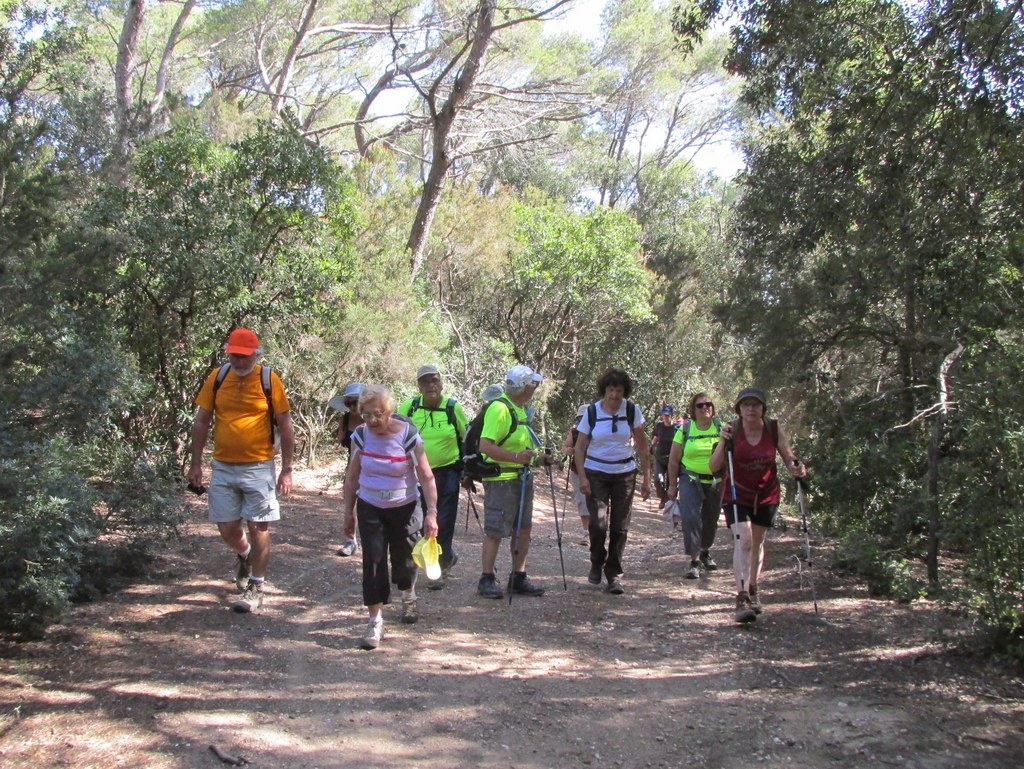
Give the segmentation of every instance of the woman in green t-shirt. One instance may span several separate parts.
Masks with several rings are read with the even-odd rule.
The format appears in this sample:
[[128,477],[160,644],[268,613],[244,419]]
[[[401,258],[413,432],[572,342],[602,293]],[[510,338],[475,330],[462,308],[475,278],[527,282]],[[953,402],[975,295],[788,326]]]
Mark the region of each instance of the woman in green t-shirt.
[[715,418],[715,405],[705,392],[692,395],[687,410],[688,420],[675,432],[668,467],[669,484],[667,492],[670,499],[677,499],[682,520],[685,553],[690,557],[690,565],[685,577],[692,579],[700,578],[701,569],[712,571],[718,568],[710,553],[716,533],[721,507],[722,488],[718,480],[710,471],[710,458],[719,439],[720,426]]

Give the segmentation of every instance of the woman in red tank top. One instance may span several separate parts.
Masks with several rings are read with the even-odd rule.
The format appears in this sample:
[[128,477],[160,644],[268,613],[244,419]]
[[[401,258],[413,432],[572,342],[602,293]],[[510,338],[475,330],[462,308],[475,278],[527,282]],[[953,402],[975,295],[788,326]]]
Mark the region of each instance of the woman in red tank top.
[[[734,533],[734,554],[733,565],[737,588],[736,622],[753,622],[762,609],[758,593],[758,579],[763,565],[765,536],[773,521],[780,499],[780,486],[777,473],[776,453],[780,454],[791,476],[800,477],[806,476],[806,467],[798,461],[789,444],[788,439],[776,420],[765,420],[766,401],[763,391],[756,388],[746,388],[740,392],[734,408],[740,417],[734,432],[732,424],[724,424],[710,463],[712,471],[727,470],[724,486],[723,503],[727,524]],[[732,462],[730,468],[727,445],[731,442]]]

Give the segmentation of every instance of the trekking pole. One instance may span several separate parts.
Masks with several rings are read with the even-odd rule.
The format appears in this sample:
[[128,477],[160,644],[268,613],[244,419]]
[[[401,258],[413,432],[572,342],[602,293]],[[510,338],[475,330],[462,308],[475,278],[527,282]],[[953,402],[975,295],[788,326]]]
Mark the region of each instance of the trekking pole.
[[564,590],[567,591],[567,583],[562,545],[562,539],[561,528],[559,522],[552,469],[549,463],[546,468],[551,492],[553,508],[553,514],[556,531],[556,540],[559,554],[561,571],[562,573]]
[[[734,526],[733,533],[736,540],[740,540],[739,529],[737,494],[735,480],[733,458],[733,443],[730,438],[726,444],[730,483],[733,500]],[[741,576],[740,581],[740,593],[745,592],[745,581]],[[737,566],[734,562],[734,572]]]
[[482,534],[483,532],[483,528],[481,520],[474,501],[473,492],[466,488],[468,502],[466,520],[466,530],[468,533],[469,514],[469,510],[471,510],[477,522]]
[[520,533],[521,533],[523,515],[525,506],[525,497],[530,469],[527,465],[523,470],[521,474],[521,482],[520,497],[515,526],[513,545],[513,561],[508,580],[507,590],[509,607],[511,606],[513,597],[513,591],[516,562],[518,558]]
[[[546,445],[544,450],[548,461],[546,467],[550,490],[552,498],[552,509],[556,532],[556,540],[559,554],[564,590],[567,591],[567,582],[564,563],[564,558],[562,546],[562,536],[557,507],[555,487],[551,463],[552,449]],[[542,423],[542,427],[546,444],[547,434],[546,411]],[[564,505],[563,507],[563,518],[564,516]]]
[[[809,539],[809,528],[807,523],[805,494],[808,487],[808,483],[805,478],[796,477],[797,487],[797,500],[805,542],[805,557],[808,574],[808,582],[810,586],[815,614],[819,613],[816,597],[816,592],[813,574],[813,567]],[[798,561],[798,570],[801,576],[801,584],[804,572],[799,567],[799,558]],[[799,468],[800,460],[795,460],[794,464]]]

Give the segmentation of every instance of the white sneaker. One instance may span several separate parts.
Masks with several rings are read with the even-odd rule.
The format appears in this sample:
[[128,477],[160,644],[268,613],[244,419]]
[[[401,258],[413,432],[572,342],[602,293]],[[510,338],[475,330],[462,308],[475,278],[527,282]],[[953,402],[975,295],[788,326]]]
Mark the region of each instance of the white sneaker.
[[384,632],[383,629],[383,619],[380,618],[376,620],[372,620],[368,623],[367,630],[360,642],[361,649],[372,650],[378,648],[382,640]]
[[354,555],[358,547],[357,539],[353,538],[344,541],[337,552],[338,556],[347,557]]

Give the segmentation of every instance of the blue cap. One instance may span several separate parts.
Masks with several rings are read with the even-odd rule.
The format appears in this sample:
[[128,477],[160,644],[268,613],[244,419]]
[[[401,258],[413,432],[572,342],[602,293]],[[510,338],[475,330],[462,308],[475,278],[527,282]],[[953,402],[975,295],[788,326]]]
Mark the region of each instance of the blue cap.
[[670,405],[664,405],[661,411],[661,415],[669,415],[669,416],[674,414],[674,406]]

